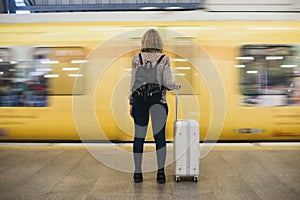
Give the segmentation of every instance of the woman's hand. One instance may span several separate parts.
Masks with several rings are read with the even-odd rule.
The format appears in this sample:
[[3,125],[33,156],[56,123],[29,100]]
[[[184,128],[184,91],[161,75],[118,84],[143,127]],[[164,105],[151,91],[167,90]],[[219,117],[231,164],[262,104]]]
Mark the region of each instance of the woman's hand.
[[129,112],[131,117],[133,117],[132,111],[133,105],[130,105]]

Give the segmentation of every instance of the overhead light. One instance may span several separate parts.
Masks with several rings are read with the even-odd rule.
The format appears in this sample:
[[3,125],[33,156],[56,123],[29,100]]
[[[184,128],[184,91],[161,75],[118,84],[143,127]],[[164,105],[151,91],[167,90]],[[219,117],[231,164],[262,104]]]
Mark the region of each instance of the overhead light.
[[183,73],[175,73],[174,76],[185,76],[187,74]]
[[0,72],[0,75],[3,75],[4,73],[5,72]]
[[3,62],[3,59],[0,59],[0,62]]
[[235,68],[245,68],[247,66],[243,65],[235,65]]
[[167,7],[164,9],[169,10],[179,10],[183,9],[183,7],[177,6],[170,6],[172,7]]
[[175,67],[175,69],[180,70],[190,70],[192,68],[190,67]]
[[298,65],[281,65],[281,68],[291,68],[298,67]]
[[281,56],[266,56],[266,58],[264,59],[269,60],[281,60],[285,57]]
[[153,7],[149,6],[150,7],[141,7],[140,10],[151,10],[160,9],[158,7],[154,7],[153,5]]
[[40,60],[41,64],[58,64],[59,62],[60,61],[52,60],[41,60],[41,62]]
[[32,71],[34,72],[29,72],[29,75],[32,76],[41,76],[45,74],[44,72],[40,71],[34,71],[36,72]]
[[58,78],[59,76],[59,74],[48,74],[43,76],[45,78]]
[[248,71],[245,73],[250,74],[257,74],[259,72],[255,70],[251,71]]
[[71,63],[74,64],[78,64],[90,62],[87,60],[72,60]]
[[48,72],[53,70],[50,68],[36,68],[35,71],[40,72]]
[[83,77],[83,74],[68,74],[69,77]]
[[177,62],[187,62],[189,60],[182,58],[174,58],[176,59],[172,59],[172,61]]
[[32,13],[28,10],[16,10],[16,14],[30,14]]
[[62,68],[63,71],[78,71],[80,69],[78,68]]
[[15,61],[10,61],[10,64],[17,64],[19,62]]
[[236,57],[237,60],[254,60],[254,57],[248,56],[244,57]]
[[25,0],[15,0],[15,4],[17,7],[26,6],[25,2],[23,1]]

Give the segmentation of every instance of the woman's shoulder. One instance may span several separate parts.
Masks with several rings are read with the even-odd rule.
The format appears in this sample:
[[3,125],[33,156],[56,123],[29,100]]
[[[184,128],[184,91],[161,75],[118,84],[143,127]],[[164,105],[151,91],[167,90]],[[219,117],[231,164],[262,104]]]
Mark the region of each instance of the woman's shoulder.
[[[169,57],[165,54],[158,52],[153,53],[147,52],[143,52],[142,54],[141,52],[143,60],[146,60],[154,62],[158,60],[163,54],[164,56],[162,60],[162,62],[165,62],[169,60]],[[135,55],[138,59],[139,54]]]
[[140,59],[139,54],[141,54],[142,60],[145,64],[145,61],[151,61],[152,63],[156,63],[161,56],[164,55],[164,56],[160,63],[163,65],[168,65],[170,62],[168,55],[162,53],[156,52],[158,53],[143,52],[142,53],[138,53],[133,56],[132,59],[133,66],[138,66],[140,63]]
[[132,58],[132,62],[133,66],[135,66],[139,65],[140,61],[139,57],[139,53],[135,54]]
[[141,53],[139,53],[135,54],[132,58],[134,60],[139,58],[139,54]]

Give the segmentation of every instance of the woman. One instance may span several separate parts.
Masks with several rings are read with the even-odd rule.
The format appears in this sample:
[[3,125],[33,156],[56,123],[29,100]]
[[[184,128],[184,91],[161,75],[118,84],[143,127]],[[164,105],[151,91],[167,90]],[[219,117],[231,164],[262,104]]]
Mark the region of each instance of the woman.
[[[157,177],[158,183],[165,183],[166,179],[164,171],[164,167],[166,158],[165,126],[168,113],[168,108],[166,100],[166,90],[171,90],[178,89],[182,86],[172,81],[172,76],[170,66],[170,61],[167,55],[162,57],[163,44],[159,33],[154,29],[150,29],[143,35],[141,43],[142,46],[140,55],[138,54],[133,57],[132,62],[131,87],[130,104],[130,115],[134,118],[135,128],[135,132],[133,149],[135,169],[134,174],[134,181],[137,183],[142,182],[143,178],[142,171],[142,160],[143,148],[149,121],[149,115],[151,114],[153,133],[156,145],[156,152],[158,168]],[[155,102],[141,99],[134,98],[133,95],[137,68],[143,63],[148,63],[148,61],[154,64],[158,62],[159,59],[159,64],[155,65],[157,73],[157,80],[158,84],[163,86],[161,99]]]

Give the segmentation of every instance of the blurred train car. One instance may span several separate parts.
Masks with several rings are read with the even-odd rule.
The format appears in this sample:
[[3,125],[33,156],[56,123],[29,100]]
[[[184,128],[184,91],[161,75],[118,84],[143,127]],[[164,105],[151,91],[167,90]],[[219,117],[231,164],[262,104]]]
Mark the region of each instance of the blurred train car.
[[[164,53],[170,56],[174,79],[183,85],[179,95],[180,105],[179,118],[196,118],[201,124],[201,141],[217,140],[228,141],[300,141],[300,13],[210,13],[197,11],[176,11],[168,12],[160,11],[81,13],[57,13],[22,15],[0,15],[0,141],[39,141],[43,140],[80,141],[131,141],[133,136],[133,122],[128,112],[128,102],[131,59],[139,50],[141,36],[148,28],[155,28],[160,31],[165,44]],[[173,122],[175,118],[174,93],[168,92],[169,114],[167,124],[167,140],[173,140]],[[150,132],[147,140],[152,140]]]

